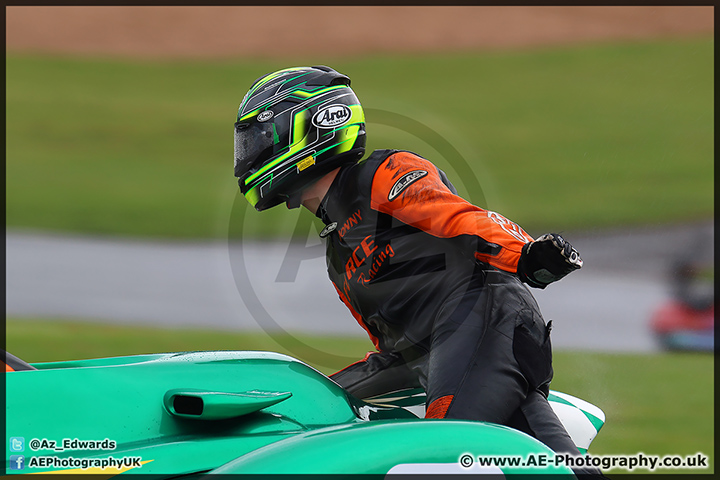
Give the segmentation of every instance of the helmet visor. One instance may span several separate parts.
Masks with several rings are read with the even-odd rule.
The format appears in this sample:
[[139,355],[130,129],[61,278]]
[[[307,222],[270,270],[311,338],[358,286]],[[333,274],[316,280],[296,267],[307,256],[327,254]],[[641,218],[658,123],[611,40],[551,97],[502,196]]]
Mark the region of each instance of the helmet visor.
[[267,123],[235,123],[234,135],[235,177],[242,178],[255,171],[261,166],[262,162],[272,155],[274,142],[273,125],[272,121]]

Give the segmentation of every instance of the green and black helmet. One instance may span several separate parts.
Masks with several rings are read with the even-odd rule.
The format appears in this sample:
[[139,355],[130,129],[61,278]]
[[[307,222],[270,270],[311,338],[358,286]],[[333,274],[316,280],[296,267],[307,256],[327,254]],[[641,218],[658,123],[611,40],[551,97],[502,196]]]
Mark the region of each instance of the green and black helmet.
[[239,106],[234,136],[235,172],[241,192],[258,211],[286,202],[303,188],[339,166],[359,160],[364,154],[366,142],[364,112],[346,76],[326,66],[314,66],[284,69],[264,76],[255,81]]

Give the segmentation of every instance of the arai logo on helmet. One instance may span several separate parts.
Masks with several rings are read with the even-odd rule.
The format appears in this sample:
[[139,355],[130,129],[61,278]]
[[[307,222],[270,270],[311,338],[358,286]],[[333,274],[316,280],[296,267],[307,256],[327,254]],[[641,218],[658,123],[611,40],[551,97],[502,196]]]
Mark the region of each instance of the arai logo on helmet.
[[341,126],[348,122],[352,115],[350,108],[345,105],[337,104],[321,108],[312,118],[312,124],[319,128],[332,128]]
[[258,122],[264,122],[268,120],[274,116],[274,112],[271,110],[267,110],[258,114],[256,118]]

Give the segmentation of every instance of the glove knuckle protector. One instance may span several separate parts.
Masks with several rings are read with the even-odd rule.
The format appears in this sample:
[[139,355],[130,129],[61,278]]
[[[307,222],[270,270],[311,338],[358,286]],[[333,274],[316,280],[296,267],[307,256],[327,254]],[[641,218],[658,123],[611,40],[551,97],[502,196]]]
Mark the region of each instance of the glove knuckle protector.
[[529,285],[538,288],[544,288],[549,284],[562,278],[571,272],[582,267],[583,263],[577,251],[558,234],[544,234],[535,241],[527,243],[523,247],[517,271],[520,279]]

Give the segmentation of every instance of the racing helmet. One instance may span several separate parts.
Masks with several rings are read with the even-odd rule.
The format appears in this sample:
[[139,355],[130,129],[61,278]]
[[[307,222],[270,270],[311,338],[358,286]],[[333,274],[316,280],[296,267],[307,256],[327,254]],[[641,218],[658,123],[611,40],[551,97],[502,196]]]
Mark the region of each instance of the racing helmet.
[[337,167],[358,161],[364,154],[366,141],[364,112],[350,85],[350,78],[326,66],[288,68],[265,75],[256,80],[242,101],[238,111],[234,134],[234,172],[243,195],[256,210],[261,211],[292,199],[288,206],[299,206],[299,191]]

